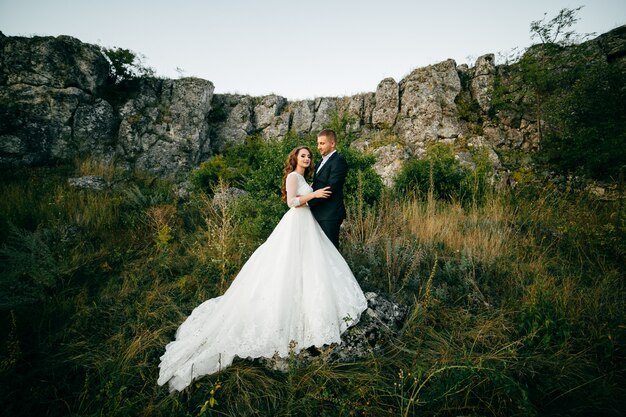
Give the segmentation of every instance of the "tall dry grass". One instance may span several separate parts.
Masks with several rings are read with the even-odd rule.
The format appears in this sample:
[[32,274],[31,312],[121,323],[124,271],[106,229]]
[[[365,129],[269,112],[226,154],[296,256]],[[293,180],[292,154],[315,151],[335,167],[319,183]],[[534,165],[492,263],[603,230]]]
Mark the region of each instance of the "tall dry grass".
[[[623,243],[623,219],[614,205],[546,189],[532,194],[493,193],[480,205],[384,194],[375,207],[356,201],[343,227],[341,250],[364,289],[373,289],[410,306],[410,313],[399,333],[388,337],[383,351],[352,364],[329,364],[317,359],[308,365],[293,362],[287,373],[272,371],[244,359],[219,373],[198,380],[185,392],[172,396],[156,385],[159,357],[184,318],[202,301],[220,294],[257,244],[235,209],[200,197],[184,204],[177,203],[153,181],[140,177],[119,189],[91,194],[66,187],[66,172],[33,172],[30,177],[2,182],[12,201],[0,201],[3,216],[25,230],[46,229],[40,240],[59,267],[55,285],[46,289],[39,301],[1,313],[7,324],[0,346],[3,413],[12,415],[141,416],[235,415],[318,416],[597,415],[619,416],[624,411],[624,293],[624,269],[619,245]],[[69,223],[89,232],[60,243],[61,233]],[[99,168],[86,165],[83,172],[96,173]]]

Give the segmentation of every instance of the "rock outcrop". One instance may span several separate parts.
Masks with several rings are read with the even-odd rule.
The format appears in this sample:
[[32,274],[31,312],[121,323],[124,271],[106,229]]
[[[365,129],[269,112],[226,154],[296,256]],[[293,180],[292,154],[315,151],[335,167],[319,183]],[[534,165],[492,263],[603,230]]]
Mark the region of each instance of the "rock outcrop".
[[399,111],[399,86],[393,78],[386,78],[380,82],[376,90],[375,99],[375,106],[372,112],[371,123],[374,127],[381,128],[389,128],[394,125]]
[[[94,127],[103,127],[110,130],[115,123],[114,115],[107,111],[104,104],[96,96],[106,83],[110,66],[98,48],[67,36],[51,37],[6,37],[0,34],[0,164],[4,166],[45,164],[54,160],[71,158],[83,149],[90,152],[93,147],[82,147],[80,142],[84,137],[84,131],[75,132],[75,125],[84,127],[83,123],[95,123]],[[107,120],[96,124],[103,117]],[[99,138],[90,136],[95,142]]]
[[[159,176],[182,177],[201,162],[230,145],[241,143],[250,135],[258,135],[265,139],[282,138],[289,134],[308,135],[327,127],[335,117],[343,118],[358,139],[352,145],[377,156],[376,170],[389,185],[405,159],[422,157],[429,142],[446,142],[462,148],[474,143],[486,148],[495,165],[499,165],[498,149],[530,150],[538,147],[540,122],[532,111],[494,110],[492,102],[496,78],[504,85],[516,76],[509,66],[496,66],[493,54],[482,55],[470,69],[451,60],[416,69],[398,82],[391,78],[382,79],[375,91],[347,97],[321,97],[311,100],[290,101],[276,94],[260,97],[229,94],[214,94],[214,86],[210,81],[194,78],[171,79],[142,78],[135,81],[131,90],[117,96],[112,91],[119,91],[109,77],[109,62],[98,47],[67,36],[51,37],[7,37],[0,33],[0,166],[45,164],[85,156],[116,162],[129,169],[142,169]],[[626,67],[626,25],[581,45],[595,58]],[[526,99],[524,91],[517,91],[514,100],[523,105]],[[470,154],[461,149],[460,158],[471,167]]]
[[471,96],[477,101],[480,107],[483,112],[488,112],[491,106],[491,100],[496,73],[495,60],[495,56],[492,54],[487,54],[478,58],[475,64],[470,85]]
[[211,82],[196,78],[184,78],[176,80],[168,80],[150,79],[142,80],[140,91],[136,98],[128,100],[120,109],[120,121],[116,152],[116,156],[130,167],[137,168],[162,176],[190,170],[210,155],[209,128],[207,117],[210,111],[214,87]]
[[365,293],[368,305],[367,310],[363,312],[358,323],[344,332],[341,337],[341,344],[326,345],[322,347],[311,348],[302,350],[292,358],[282,358],[276,355],[271,358],[262,358],[255,360],[271,369],[283,371],[287,371],[291,363],[301,365],[310,363],[314,361],[346,363],[364,359],[375,353],[381,353],[385,348],[387,342],[398,334],[401,329],[409,310],[408,306],[396,304],[383,296],[372,292]]
[[455,99],[461,90],[461,85],[455,62],[451,59],[441,63],[417,69],[403,79],[400,83],[401,104],[395,130],[399,137],[407,143],[412,144],[416,147],[424,147],[425,143],[446,139],[454,139],[466,131],[465,125],[459,118]]

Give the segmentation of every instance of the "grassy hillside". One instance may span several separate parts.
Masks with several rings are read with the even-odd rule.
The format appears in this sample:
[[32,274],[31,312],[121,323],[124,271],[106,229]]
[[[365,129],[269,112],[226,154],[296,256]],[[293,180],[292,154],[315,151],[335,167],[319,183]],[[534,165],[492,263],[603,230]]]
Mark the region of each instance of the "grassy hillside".
[[[355,416],[466,415],[470,416],[623,415],[626,407],[624,276],[626,271],[625,215],[620,200],[597,200],[582,192],[560,191],[545,184],[521,185],[512,191],[481,190],[481,199],[437,198],[432,194],[381,192],[365,156],[352,154],[349,215],[342,233],[342,251],[364,290],[378,291],[412,307],[402,332],[387,342],[386,353],[352,364],[315,364],[293,367],[285,374],[245,361],[196,382],[187,391],[173,396],[156,384],[159,358],[178,326],[197,304],[224,291],[253,250],[262,242],[287,208],[279,201],[278,186],[287,143],[282,145],[251,142],[226,154],[226,165],[206,165],[190,175],[197,187],[188,201],[177,201],[168,183],[139,173],[128,174],[89,160],[66,166],[5,172],[0,185],[1,287],[0,374],[2,414],[14,416],[167,416],[284,415]],[[209,196],[223,186],[211,179],[223,178],[237,159],[248,172],[231,172],[230,182],[250,192],[232,205],[215,204]],[[67,185],[68,176],[98,174],[115,184],[105,191],[78,190]]]

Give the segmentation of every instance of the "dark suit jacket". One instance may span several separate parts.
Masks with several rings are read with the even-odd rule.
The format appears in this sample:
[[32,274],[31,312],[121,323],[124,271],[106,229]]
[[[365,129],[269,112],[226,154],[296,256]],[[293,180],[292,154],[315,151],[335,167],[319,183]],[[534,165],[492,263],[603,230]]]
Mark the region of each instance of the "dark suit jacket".
[[328,199],[324,199],[316,198],[309,201],[308,204],[314,216],[318,220],[336,220],[340,221],[344,219],[346,215],[344,203],[344,195],[343,188],[348,170],[348,166],[344,157],[335,152],[327,161],[317,174],[317,169],[321,161],[316,162],[315,171],[312,187],[315,190],[329,186],[332,193]]

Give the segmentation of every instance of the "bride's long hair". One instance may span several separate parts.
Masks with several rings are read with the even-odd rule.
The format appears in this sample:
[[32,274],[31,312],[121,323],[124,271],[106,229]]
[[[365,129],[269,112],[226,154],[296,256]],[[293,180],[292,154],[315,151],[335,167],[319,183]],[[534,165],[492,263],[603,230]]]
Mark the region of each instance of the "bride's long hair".
[[304,177],[308,178],[313,171],[313,162],[312,160],[313,154],[308,146],[301,146],[293,149],[289,154],[285,162],[284,169],[284,174],[282,180],[281,196],[283,201],[286,202],[286,179],[289,173],[293,172],[297,165],[297,157],[300,150],[305,149],[308,151],[311,158],[311,163],[306,169],[305,167]]

